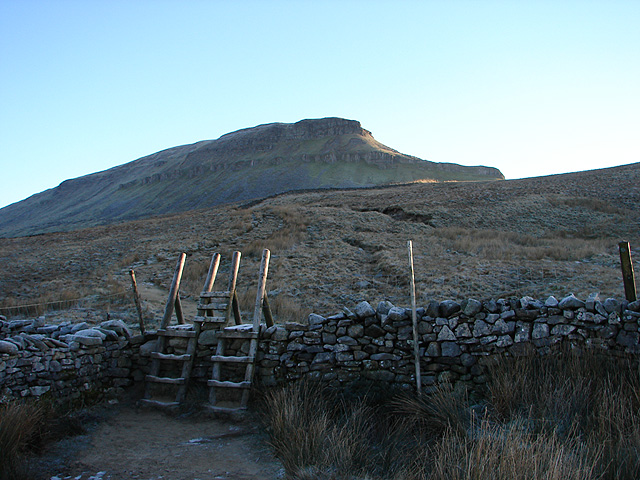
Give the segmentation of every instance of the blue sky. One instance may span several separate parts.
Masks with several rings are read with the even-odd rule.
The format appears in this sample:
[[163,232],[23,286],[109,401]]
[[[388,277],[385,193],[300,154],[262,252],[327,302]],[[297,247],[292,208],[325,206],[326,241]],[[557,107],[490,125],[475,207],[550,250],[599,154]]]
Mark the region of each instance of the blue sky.
[[231,131],[266,123],[335,116],[358,120],[381,142],[404,153],[439,162],[495,166],[512,179],[640,162],[640,1],[463,1],[302,0],[296,1],[0,0],[0,208],[57,185],[64,180],[103,170],[170,147],[218,137]]

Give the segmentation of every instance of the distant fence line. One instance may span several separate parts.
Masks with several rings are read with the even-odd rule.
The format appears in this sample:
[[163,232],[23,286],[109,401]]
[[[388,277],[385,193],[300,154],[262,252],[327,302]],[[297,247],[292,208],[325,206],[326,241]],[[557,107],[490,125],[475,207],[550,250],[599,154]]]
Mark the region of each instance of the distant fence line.
[[120,292],[111,294],[95,296],[91,298],[83,297],[78,298],[45,302],[0,307],[0,314],[18,314],[22,313],[27,315],[30,314],[38,314],[53,309],[57,309],[70,308],[85,303],[93,303],[97,301],[103,301],[108,299],[117,297],[124,298],[130,295],[126,292]]

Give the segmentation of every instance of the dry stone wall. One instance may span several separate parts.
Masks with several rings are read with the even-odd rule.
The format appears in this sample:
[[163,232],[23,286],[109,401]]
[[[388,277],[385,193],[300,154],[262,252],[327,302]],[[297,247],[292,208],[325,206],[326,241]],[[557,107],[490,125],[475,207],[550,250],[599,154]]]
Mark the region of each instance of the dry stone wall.
[[[640,354],[639,332],[640,302],[626,303],[611,298],[602,300],[595,294],[583,301],[571,295],[559,301],[554,296],[542,301],[527,297],[519,299],[481,301],[470,299],[460,304],[453,301],[432,302],[417,311],[422,384],[428,388],[442,382],[461,382],[471,386],[480,386],[486,382],[486,366],[498,355],[522,355],[534,352],[544,355],[564,345],[583,348],[593,348],[615,355]],[[326,317],[311,314],[307,325],[292,323],[270,327],[264,331],[260,345],[258,377],[267,386],[308,376],[337,387],[364,380],[383,382],[403,388],[411,388],[415,383],[411,310],[382,301],[375,308],[366,302],[359,303],[353,311],[347,309],[336,315]]]
[[120,320],[107,321],[93,327],[84,322],[73,324],[68,322],[57,325],[44,325],[44,316],[34,320],[18,320],[8,321],[0,315],[0,403],[10,400],[46,395],[58,401],[74,400],[85,394],[103,393],[109,390],[117,391],[132,384],[134,377],[142,378],[142,374],[134,365],[143,337],[132,337],[126,325]]
[[[595,294],[583,301],[571,295],[560,300],[550,297],[543,301],[529,297],[483,301],[472,299],[459,303],[449,300],[441,302],[432,301],[417,310],[422,385],[428,390],[442,382],[461,383],[480,388],[486,381],[486,366],[499,356],[535,353],[545,355],[563,347],[591,348],[615,356],[636,355],[640,353],[640,301],[630,303],[613,299],[601,299]],[[401,388],[413,388],[415,380],[411,310],[381,300],[375,307],[366,301],[332,316],[311,314],[305,323],[290,322],[262,328],[256,367],[256,384],[268,387],[307,377],[338,387],[349,387],[361,382]],[[122,320],[112,320],[95,325],[68,322],[56,325],[44,325],[44,318],[9,321],[0,315],[0,403],[17,398],[51,396],[60,401],[71,400],[89,392],[120,391],[124,388],[142,382],[150,364],[150,354],[157,338],[154,333],[133,336]],[[216,330],[206,330],[200,335],[193,375],[194,383],[203,383],[211,377],[212,365],[210,358],[217,345]],[[246,355],[248,344],[239,340],[231,343],[226,354]],[[168,353],[184,353],[187,340],[179,338],[170,340]]]

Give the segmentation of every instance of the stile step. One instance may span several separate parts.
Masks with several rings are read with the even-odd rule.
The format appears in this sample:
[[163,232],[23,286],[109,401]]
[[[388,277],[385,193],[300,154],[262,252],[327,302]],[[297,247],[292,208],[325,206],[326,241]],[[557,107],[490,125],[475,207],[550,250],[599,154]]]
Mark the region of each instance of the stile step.
[[210,358],[213,362],[234,363],[251,363],[254,358],[249,356],[230,356],[218,355],[214,355]]
[[238,382],[224,381],[212,380],[208,380],[207,384],[211,387],[228,388],[251,388],[251,382],[247,381]]
[[164,401],[149,399],[141,399],[141,402],[147,404],[159,407],[176,407],[180,405],[179,402],[171,401]]
[[226,317],[214,316],[211,317],[207,316],[196,316],[193,320],[194,322],[207,323],[224,323],[227,321]]
[[231,294],[231,292],[227,291],[219,291],[215,292],[203,292],[200,294],[200,298],[229,298]]
[[215,310],[226,311],[228,308],[228,303],[210,303],[208,304],[199,304],[197,305],[197,309],[202,310]]
[[206,408],[210,410],[211,411],[221,413],[232,413],[242,411],[246,411],[247,407],[240,406],[236,407],[223,407],[211,405],[206,405]]
[[159,329],[156,334],[160,336],[173,337],[180,337],[191,338],[196,336],[196,332],[192,330],[180,329],[173,329],[167,330],[163,329]]
[[151,375],[146,375],[145,379],[150,382],[161,383],[180,385],[185,384],[185,378],[162,377]]
[[182,361],[186,361],[190,360],[192,356],[189,354],[166,354],[158,352],[152,352],[150,356],[153,358],[163,360]]
[[258,338],[258,332],[254,332],[249,330],[225,330],[227,329],[221,331],[217,334],[218,338],[235,339],[253,339]]

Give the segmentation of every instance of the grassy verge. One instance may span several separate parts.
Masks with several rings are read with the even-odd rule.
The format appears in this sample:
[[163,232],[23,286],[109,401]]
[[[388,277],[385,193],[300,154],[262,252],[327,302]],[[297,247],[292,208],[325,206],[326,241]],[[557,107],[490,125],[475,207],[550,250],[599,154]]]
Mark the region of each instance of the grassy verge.
[[89,391],[79,398],[69,402],[61,402],[49,395],[45,395],[37,400],[29,401],[16,400],[0,404],[0,480],[30,480],[43,477],[43,472],[39,471],[40,466],[33,460],[45,450],[46,446],[61,439],[87,433],[87,427],[102,420],[105,414],[99,403],[104,397],[96,391]]
[[43,420],[42,409],[36,405],[32,404],[14,402],[7,404],[0,405],[0,480],[12,480],[27,479],[25,455],[29,450],[43,426]]
[[640,477],[640,376],[628,361],[606,359],[590,354],[567,353],[556,357],[530,357],[503,359],[493,367],[486,393],[480,398],[472,398],[463,390],[441,387],[432,395],[420,397],[405,394],[374,403],[366,397],[352,403],[306,380],[266,395],[267,424],[272,446],[284,465],[289,479],[377,479],[402,480],[487,479],[635,479]]

